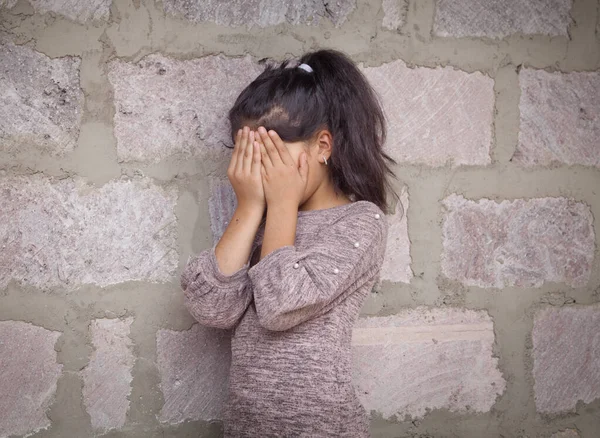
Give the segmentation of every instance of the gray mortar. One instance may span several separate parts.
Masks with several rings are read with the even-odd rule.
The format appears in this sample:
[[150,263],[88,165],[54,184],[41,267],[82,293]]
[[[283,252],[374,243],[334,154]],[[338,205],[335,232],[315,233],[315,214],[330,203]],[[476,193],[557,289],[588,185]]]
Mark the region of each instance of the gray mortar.
[[[501,41],[485,38],[432,38],[434,0],[410,1],[406,23],[396,32],[381,27],[380,1],[361,1],[341,29],[324,20],[317,27],[280,25],[264,29],[229,28],[210,24],[195,24],[165,16],[153,0],[113,2],[109,23],[83,26],[51,13],[37,16],[26,1],[21,0],[13,10],[0,12],[0,28],[9,32],[18,44],[26,44],[51,57],[81,56],[81,85],[86,98],[79,142],[73,153],[59,159],[27,152],[11,155],[0,153],[0,167],[7,175],[37,172],[55,176],[79,175],[99,186],[120,175],[140,173],[177,186],[179,193],[177,212],[181,270],[189,254],[211,246],[208,212],[204,210],[208,185],[204,175],[224,175],[227,163],[214,164],[175,156],[156,164],[118,163],[113,128],[113,92],[103,65],[114,57],[135,61],[155,51],[184,60],[219,53],[234,56],[272,57],[278,60],[326,45],[343,50],[366,66],[376,66],[401,58],[411,66],[452,66],[466,72],[480,71],[495,80],[495,110],[491,166],[430,169],[424,166],[400,165],[394,169],[399,178],[397,190],[405,183],[409,188],[408,224],[414,277],[409,284],[383,282],[381,290],[369,297],[361,315],[390,315],[402,307],[431,306],[455,306],[487,310],[493,319],[496,341],[493,350],[508,386],[488,413],[456,414],[443,410],[432,410],[422,419],[385,420],[375,412],[372,422],[374,437],[544,437],[566,428],[576,428],[583,438],[598,436],[600,399],[586,405],[578,402],[576,414],[547,416],[538,414],[534,406],[531,348],[531,334],[534,311],[544,305],[587,304],[600,302],[600,251],[597,244],[591,278],[587,287],[573,288],[549,282],[538,288],[485,289],[463,286],[440,275],[442,207],[439,201],[453,192],[474,200],[483,197],[495,200],[552,196],[572,197],[591,206],[597,240],[600,233],[600,171],[579,165],[523,169],[509,162],[517,143],[519,90],[516,70],[519,65],[564,72],[600,69],[599,3],[576,0],[570,14],[576,20],[569,30],[570,38],[513,34]],[[126,427],[105,437],[221,437],[222,429],[220,422],[187,421],[176,426],[161,425],[155,417],[163,403],[156,363],[156,333],[158,329],[189,330],[194,318],[181,312],[183,300],[177,278],[167,284],[129,282],[109,287],[84,286],[72,294],[59,291],[44,292],[12,282],[0,295],[0,320],[25,321],[63,333],[56,344],[59,363],[65,365],[49,415],[53,425],[32,437],[95,436],[81,398],[82,380],[77,373],[87,365],[92,349],[88,326],[94,318],[134,316],[131,332],[136,359]]]

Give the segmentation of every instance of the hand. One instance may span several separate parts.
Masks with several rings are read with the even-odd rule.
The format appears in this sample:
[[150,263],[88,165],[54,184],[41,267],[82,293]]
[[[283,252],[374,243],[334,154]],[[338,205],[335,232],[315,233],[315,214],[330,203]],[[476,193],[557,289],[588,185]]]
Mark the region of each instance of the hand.
[[238,130],[231,160],[227,171],[227,175],[232,185],[238,201],[238,207],[251,208],[263,211],[266,206],[266,201],[261,174],[261,155],[259,147],[254,144],[255,132],[250,130],[246,125],[243,129]]
[[264,191],[267,205],[291,203],[296,207],[300,205],[308,183],[308,165],[306,153],[302,151],[299,168],[296,164],[287,147],[276,132],[271,129],[268,133],[264,127],[259,127],[256,143],[261,147],[261,172]]

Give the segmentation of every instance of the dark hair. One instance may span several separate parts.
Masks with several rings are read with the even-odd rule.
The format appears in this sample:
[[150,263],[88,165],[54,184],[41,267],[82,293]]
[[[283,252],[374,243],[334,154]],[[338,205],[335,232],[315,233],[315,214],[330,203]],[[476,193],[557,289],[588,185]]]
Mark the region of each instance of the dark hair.
[[[363,74],[348,56],[338,50],[324,49],[304,54],[297,63],[288,59],[278,65],[266,62],[266,69],[241,92],[229,113],[232,139],[238,129],[246,125],[275,130],[285,142],[308,141],[321,129],[328,129],[334,138],[331,156],[328,160],[329,175],[337,194],[343,193],[354,200],[365,200],[373,202],[387,214],[389,210],[385,191],[391,192],[398,200],[397,194],[387,179],[388,174],[398,179],[386,162],[398,164],[382,150],[386,137],[386,120],[378,95],[372,88]],[[311,67],[311,72],[297,66],[303,63]]]

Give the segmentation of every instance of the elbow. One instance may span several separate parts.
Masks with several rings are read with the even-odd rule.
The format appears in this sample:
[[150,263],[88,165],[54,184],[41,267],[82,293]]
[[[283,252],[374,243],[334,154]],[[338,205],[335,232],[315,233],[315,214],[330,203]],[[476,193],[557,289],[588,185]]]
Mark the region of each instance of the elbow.
[[186,271],[185,271],[180,275],[179,282],[179,283],[181,290],[185,292],[193,281],[194,279],[192,275],[191,275]]
[[200,255],[195,256],[191,256],[189,257],[185,267],[180,274],[179,279],[179,284],[182,290],[186,291],[191,284],[196,280],[200,272],[199,266],[198,262],[201,260]]
[[290,326],[282,323],[276,319],[270,318],[272,319],[264,320],[259,320],[260,325],[264,328],[270,331],[283,331],[287,330],[293,326]]
[[257,314],[259,324],[264,328],[270,331],[284,331],[294,327],[296,325],[287,318],[284,318],[281,314],[272,314],[268,316]]
[[188,310],[192,317],[200,324],[204,326],[221,329],[232,329],[237,324],[238,320],[233,318],[224,318],[216,317],[197,310],[197,308],[192,308],[188,307]]
[[263,328],[270,331],[277,331],[279,332],[284,331],[292,327],[289,323],[289,318],[287,318],[282,314],[281,309],[275,308],[274,306],[268,305],[264,306],[262,300],[257,300],[255,295],[256,316],[259,325]]
[[278,301],[272,302],[260,299],[260,294],[258,298],[255,290],[254,298],[257,318],[260,326],[270,331],[282,332],[293,328],[317,316],[323,307],[322,303],[304,302],[296,302],[284,304]]
[[217,320],[209,318],[205,318],[201,317],[199,318],[195,317],[196,321],[200,324],[204,326],[220,329],[227,330],[233,329],[237,325],[237,320],[225,320],[221,319]]

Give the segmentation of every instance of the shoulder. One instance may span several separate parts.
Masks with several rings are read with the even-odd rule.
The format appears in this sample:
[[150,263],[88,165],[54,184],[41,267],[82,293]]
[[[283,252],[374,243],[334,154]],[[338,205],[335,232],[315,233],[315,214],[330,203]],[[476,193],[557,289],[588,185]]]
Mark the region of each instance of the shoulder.
[[384,216],[384,212],[374,203],[370,201],[364,200],[359,200],[361,201],[356,201],[349,205],[349,212],[354,211],[352,212],[359,213],[366,213],[379,214],[380,216]]
[[342,228],[347,228],[348,232],[363,234],[375,238],[385,239],[387,237],[388,225],[387,219],[383,211],[373,202],[363,200],[353,202],[336,221],[336,226]]

